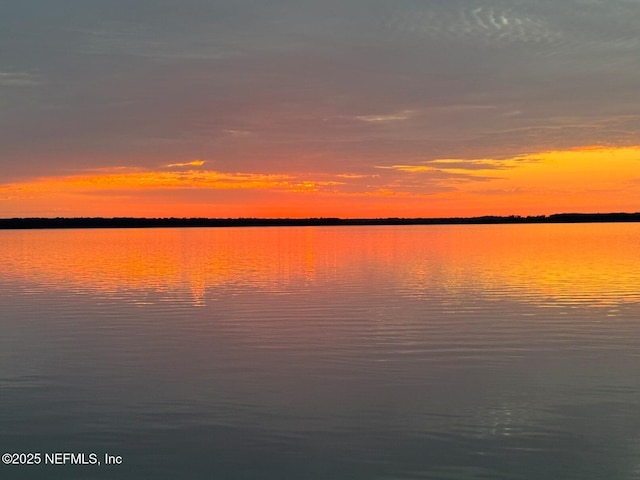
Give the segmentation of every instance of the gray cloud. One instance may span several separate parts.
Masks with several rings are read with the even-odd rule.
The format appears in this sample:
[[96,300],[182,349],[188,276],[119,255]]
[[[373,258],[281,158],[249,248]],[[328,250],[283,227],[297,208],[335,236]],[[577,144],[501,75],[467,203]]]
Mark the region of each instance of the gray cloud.
[[0,95],[0,140],[4,175],[17,178],[38,171],[66,171],[82,166],[178,164],[194,158],[215,159],[220,170],[247,171],[314,171],[367,173],[372,165],[410,163],[439,158],[502,158],[539,150],[591,144],[629,144],[638,140],[637,86],[640,82],[640,65],[638,61],[640,6],[632,0],[520,0],[380,1],[208,0],[68,1],[23,0],[0,5]]
[[4,72],[0,71],[0,87],[25,87],[34,86],[40,84],[41,82],[40,78],[36,75],[30,73],[22,72]]

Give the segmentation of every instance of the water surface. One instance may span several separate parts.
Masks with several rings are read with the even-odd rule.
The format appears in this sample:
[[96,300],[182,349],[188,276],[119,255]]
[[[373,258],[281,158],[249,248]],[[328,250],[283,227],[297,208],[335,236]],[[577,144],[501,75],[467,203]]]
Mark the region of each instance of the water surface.
[[640,237],[639,224],[414,226],[0,231],[0,452],[105,452],[123,457],[123,465],[80,466],[76,465],[0,466],[2,478],[117,479],[634,479],[640,478]]

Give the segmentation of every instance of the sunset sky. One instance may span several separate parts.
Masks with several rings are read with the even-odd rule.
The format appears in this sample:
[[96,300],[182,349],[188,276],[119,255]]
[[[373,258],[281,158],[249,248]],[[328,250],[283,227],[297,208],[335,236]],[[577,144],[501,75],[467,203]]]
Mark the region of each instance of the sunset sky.
[[0,217],[34,216],[339,217],[531,215],[571,212],[640,212],[640,1],[631,0],[23,0],[0,4]]

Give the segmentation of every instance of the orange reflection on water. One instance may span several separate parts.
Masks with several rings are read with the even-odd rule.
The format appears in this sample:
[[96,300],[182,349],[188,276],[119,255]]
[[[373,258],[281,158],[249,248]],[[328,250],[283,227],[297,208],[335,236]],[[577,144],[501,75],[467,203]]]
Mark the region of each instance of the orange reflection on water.
[[[442,227],[440,235],[432,236],[428,246],[414,251],[414,261],[407,262],[408,270],[405,276],[409,284],[408,290],[420,292],[420,285],[438,285],[454,294],[466,291],[480,291],[489,296],[509,296],[534,301],[556,301],[601,305],[631,300],[640,300],[640,293],[636,287],[640,282],[640,273],[636,267],[640,259],[640,224],[555,224],[531,225],[487,225]],[[440,259],[440,263],[433,263],[434,258]],[[437,254],[432,256],[426,249]]]
[[316,267],[315,252],[317,248],[315,231],[308,229],[297,229],[293,232],[285,229],[107,229],[103,230],[68,230],[8,231],[0,232],[6,246],[2,249],[0,272],[7,278],[82,291],[96,291],[112,294],[125,290],[151,290],[165,293],[169,296],[191,292],[195,302],[202,302],[208,288],[251,284],[261,288],[276,289],[292,281],[312,282]]
[[452,298],[479,295],[487,297],[511,297],[529,301],[558,301],[591,305],[604,305],[639,299],[637,288],[640,283],[640,224],[577,224],[573,225],[521,225],[251,228],[187,229],[132,229],[1,231],[0,274],[7,280],[75,291],[117,296],[125,292],[138,292],[142,302],[146,294],[204,305],[215,296],[250,290],[278,293],[323,287],[335,290],[355,284],[371,285],[371,289],[393,288],[398,295],[417,298],[437,294]]

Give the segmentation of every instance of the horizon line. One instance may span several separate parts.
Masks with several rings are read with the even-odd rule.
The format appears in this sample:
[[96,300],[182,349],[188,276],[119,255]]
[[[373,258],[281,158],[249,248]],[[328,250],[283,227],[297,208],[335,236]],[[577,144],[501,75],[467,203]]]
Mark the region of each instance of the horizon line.
[[548,223],[601,223],[640,222],[640,212],[579,213],[574,212],[527,216],[513,215],[504,216],[496,215],[488,215],[468,217],[374,217],[362,218],[316,217],[299,218],[279,217],[264,218],[258,217],[24,217],[0,218],[0,229],[108,228],[147,228],[178,227],[221,227],[266,226],[308,226],[427,225],[502,224]]

